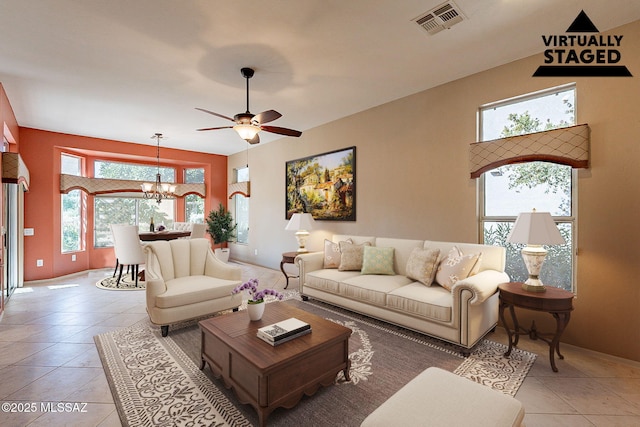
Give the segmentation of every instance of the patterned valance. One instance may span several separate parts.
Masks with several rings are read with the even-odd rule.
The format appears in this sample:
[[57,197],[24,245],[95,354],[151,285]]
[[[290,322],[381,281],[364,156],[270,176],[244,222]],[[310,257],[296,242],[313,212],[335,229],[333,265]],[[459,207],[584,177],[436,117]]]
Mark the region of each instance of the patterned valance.
[[545,161],[563,164],[578,168],[589,168],[589,128],[587,123],[575,126],[481,142],[470,144],[470,154],[469,159],[471,178],[478,178],[483,173],[503,165],[535,161]]
[[233,196],[238,194],[246,197],[250,197],[250,183],[247,181],[241,182],[229,184],[228,189],[228,197],[230,200]]
[[28,191],[30,180],[29,170],[19,154],[11,152],[2,152],[2,182],[7,183],[22,184],[25,190]]
[[[73,190],[78,189],[92,195],[128,192],[141,192],[141,181],[93,178],[64,174],[60,174],[60,189],[61,193],[67,193]],[[176,184],[175,196],[182,197],[189,194],[196,194],[202,197],[206,197],[206,188],[204,183],[195,184],[191,183],[187,184]]]

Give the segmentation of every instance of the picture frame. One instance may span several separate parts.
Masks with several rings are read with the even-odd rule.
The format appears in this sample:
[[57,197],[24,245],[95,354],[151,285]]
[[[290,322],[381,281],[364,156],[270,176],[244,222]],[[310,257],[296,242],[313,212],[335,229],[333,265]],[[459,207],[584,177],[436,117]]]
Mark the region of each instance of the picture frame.
[[356,146],[350,147],[293,160],[287,161],[285,167],[285,218],[289,220],[294,213],[310,212],[315,220],[340,221],[356,221]]

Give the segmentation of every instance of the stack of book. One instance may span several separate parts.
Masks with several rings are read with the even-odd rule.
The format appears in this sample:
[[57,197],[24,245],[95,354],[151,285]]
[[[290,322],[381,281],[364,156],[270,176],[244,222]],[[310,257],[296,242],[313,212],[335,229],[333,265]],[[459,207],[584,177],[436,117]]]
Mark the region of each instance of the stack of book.
[[311,326],[307,323],[295,318],[289,318],[289,319],[270,325],[258,329],[257,334],[258,337],[271,345],[275,346],[307,334],[311,332]]

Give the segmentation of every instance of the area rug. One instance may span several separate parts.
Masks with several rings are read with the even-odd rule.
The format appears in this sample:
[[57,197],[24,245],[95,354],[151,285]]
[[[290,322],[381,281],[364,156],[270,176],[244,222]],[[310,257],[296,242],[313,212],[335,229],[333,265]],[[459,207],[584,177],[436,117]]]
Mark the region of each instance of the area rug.
[[[292,409],[279,408],[268,417],[269,426],[357,426],[370,413],[389,397],[422,371],[431,366],[437,366],[507,394],[514,395],[534,362],[535,354],[515,349],[509,359],[502,357],[507,346],[484,339],[466,360],[455,346],[411,331],[314,301],[302,302],[296,292],[290,292],[289,300],[281,303],[290,304],[351,328],[353,332],[349,342],[351,365],[351,379],[348,383],[340,372],[333,386],[322,388],[313,396],[305,397]],[[211,425],[220,426],[241,426],[258,425],[257,414],[251,406],[239,404],[232,391],[225,388],[221,380],[214,378],[208,367],[200,372],[200,333],[196,322],[188,322],[172,327],[168,337],[162,338],[159,329],[146,320],[130,327],[94,337],[123,426]]]
[[137,287],[135,281],[131,279],[130,275],[126,275],[126,277],[123,275],[119,284],[116,287],[117,277],[108,276],[96,282],[96,287],[101,289],[112,290],[145,290],[145,281],[138,280]]

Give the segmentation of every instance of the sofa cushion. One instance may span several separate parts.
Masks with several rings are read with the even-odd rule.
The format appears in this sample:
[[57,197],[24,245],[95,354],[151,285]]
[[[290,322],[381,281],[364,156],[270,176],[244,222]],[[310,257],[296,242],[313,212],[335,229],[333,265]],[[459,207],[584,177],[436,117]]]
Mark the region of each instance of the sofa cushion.
[[453,300],[451,292],[439,286],[435,286],[427,287],[418,282],[414,282],[408,285],[403,286],[388,293],[387,298],[387,307],[419,317],[434,320],[441,322],[450,322],[452,319],[452,306]]
[[[331,268],[336,269],[340,266],[341,254],[339,244],[331,241],[325,238],[324,245],[324,255],[323,266],[326,270]],[[353,243],[351,239],[347,239],[346,242]]]
[[401,275],[387,276],[389,275],[358,275],[339,282],[339,294],[345,297],[381,306],[386,305],[386,296],[389,292],[411,283],[411,280]]
[[453,246],[446,257],[441,261],[436,274],[436,282],[449,291],[455,283],[470,276],[479,260],[481,255],[480,253],[464,255],[457,246]]
[[364,246],[363,261],[361,272],[361,274],[372,274],[391,275],[395,275],[394,266],[394,247],[380,247]]
[[157,296],[155,305],[160,308],[169,308],[198,303],[204,301],[222,298],[227,296],[231,297],[231,291],[241,282],[234,280],[228,280],[202,275],[204,276],[189,276],[173,279],[165,282],[167,290],[162,294]]
[[427,286],[431,285],[434,279],[437,270],[440,251],[439,249],[427,249],[415,248],[412,252],[407,262],[406,271],[406,276]]
[[370,246],[370,243],[366,242],[360,245],[355,244],[344,241],[339,242],[341,257],[340,266],[337,268],[341,271],[357,271],[361,270],[363,260],[364,246]]
[[325,269],[321,270],[317,270],[306,274],[304,286],[321,290],[337,294],[339,293],[338,284],[340,281],[348,279],[348,278],[358,276],[360,273],[356,271],[341,271],[334,269]]

